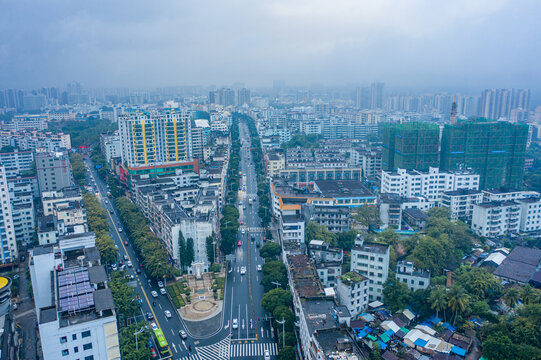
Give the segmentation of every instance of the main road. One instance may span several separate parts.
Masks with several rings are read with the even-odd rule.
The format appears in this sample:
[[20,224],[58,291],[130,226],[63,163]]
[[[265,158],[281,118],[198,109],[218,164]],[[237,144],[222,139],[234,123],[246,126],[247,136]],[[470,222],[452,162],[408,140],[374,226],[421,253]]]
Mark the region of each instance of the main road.
[[[264,290],[261,284],[262,272],[258,270],[265,262],[259,255],[259,250],[263,243],[264,230],[261,226],[261,221],[258,215],[257,178],[250,150],[250,138],[247,125],[240,123],[240,136],[242,140],[241,157],[241,189],[238,194],[237,205],[242,223],[238,235],[239,244],[234,251],[235,260],[229,264],[226,273],[226,284],[224,300],[219,329],[212,334],[201,337],[193,336],[184,322],[178,315],[168,297],[160,294],[156,279],[149,279],[143,270],[139,275],[135,271],[140,263],[133,248],[124,244],[128,237],[121,230],[121,224],[113,204],[107,198],[107,187],[97,174],[91,163],[86,163],[93,181],[93,186],[99,195],[101,203],[109,214],[111,235],[119,249],[120,260],[127,255],[134,267],[126,269],[130,275],[134,275],[136,283],[136,291],[143,301],[141,305],[143,316],[149,312],[153,314],[154,321],[162,329],[170,348],[170,357],[174,359],[190,360],[263,359],[267,350],[271,359],[277,359],[278,348],[275,339],[275,331],[272,326],[269,316],[260,305]],[[188,332],[188,339],[183,341],[179,335],[180,328]],[[164,313],[167,309],[174,315],[168,319]],[[152,297],[151,291],[155,291],[160,295],[156,298]]]

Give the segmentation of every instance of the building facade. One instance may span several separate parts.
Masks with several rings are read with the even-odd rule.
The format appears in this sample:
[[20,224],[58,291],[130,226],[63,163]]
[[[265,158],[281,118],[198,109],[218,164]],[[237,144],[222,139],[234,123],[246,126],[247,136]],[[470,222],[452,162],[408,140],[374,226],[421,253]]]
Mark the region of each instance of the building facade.
[[37,152],[35,156],[36,168],[40,192],[58,191],[68,187],[72,187],[75,185],[72,174],[68,154],[65,152]]
[[0,262],[3,264],[11,263],[17,261],[18,252],[16,239],[13,220],[12,209],[10,201],[10,197],[6,174],[4,167],[0,165],[0,199],[4,199],[0,205]]
[[381,301],[383,300],[383,285],[387,279],[388,275],[389,261],[389,246],[382,244],[365,242],[363,238],[358,236],[351,251],[351,271],[355,271],[368,278],[369,285],[368,290],[369,300],[372,301],[376,300]]

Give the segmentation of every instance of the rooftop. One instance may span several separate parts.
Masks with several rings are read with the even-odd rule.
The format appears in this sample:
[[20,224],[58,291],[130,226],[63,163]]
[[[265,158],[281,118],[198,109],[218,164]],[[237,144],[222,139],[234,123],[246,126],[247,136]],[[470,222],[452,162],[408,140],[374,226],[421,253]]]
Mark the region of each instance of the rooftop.
[[339,277],[344,284],[348,285],[361,282],[366,280],[368,279],[364,276],[358,273],[358,272],[351,271]]
[[318,330],[327,329],[333,329],[338,327],[333,316],[332,311],[334,307],[334,303],[332,300],[320,299],[301,299],[302,307],[305,314],[306,321],[309,329],[309,333],[311,334]]
[[389,248],[389,245],[377,243],[364,242],[363,245],[356,245],[351,249],[354,251],[359,251],[373,253],[382,254],[386,254]]

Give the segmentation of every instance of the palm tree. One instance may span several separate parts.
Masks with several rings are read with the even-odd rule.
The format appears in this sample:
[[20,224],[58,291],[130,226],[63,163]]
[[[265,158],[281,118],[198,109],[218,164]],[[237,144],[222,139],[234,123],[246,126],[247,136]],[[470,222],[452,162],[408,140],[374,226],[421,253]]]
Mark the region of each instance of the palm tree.
[[439,313],[439,311],[444,310],[447,305],[447,295],[446,290],[443,286],[438,286],[431,290],[428,300],[430,304],[431,309],[436,310],[436,317],[438,317]]
[[519,297],[519,292],[516,288],[512,287],[513,288],[508,288],[504,293],[502,298],[505,303],[511,308],[512,308],[517,304]]
[[447,304],[452,311],[454,311],[454,317],[453,324],[455,324],[457,316],[459,311],[463,313],[469,304],[470,297],[463,287],[456,285],[449,291],[447,295],[447,300],[448,298]]
[[522,289],[520,293],[520,298],[524,304],[528,304],[533,303],[537,295],[535,290],[528,284],[522,288]]

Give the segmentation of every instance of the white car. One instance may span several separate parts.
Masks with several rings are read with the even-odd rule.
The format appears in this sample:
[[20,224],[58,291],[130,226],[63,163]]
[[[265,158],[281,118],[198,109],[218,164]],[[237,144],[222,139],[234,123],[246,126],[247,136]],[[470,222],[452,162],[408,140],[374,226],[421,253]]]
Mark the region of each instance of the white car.
[[117,271],[118,269],[118,268],[117,264],[112,264],[111,267],[113,271]]
[[241,231],[242,232],[240,233],[244,235],[246,231],[245,231],[244,227]]
[[118,229],[119,233],[122,233],[123,229],[122,231],[122,228],[120,228]]
[[131,268],[132,267],[132,263],[133,262],[129,261],[127,262],[127,266]]
[[262,266],[263,265],[259,264],[257,266],[257,271],[262,271]]
[[158,285],[161,289],[162,287],[163,289],[164,285],[162,281],[158,281]]
[[150,324],[152,330],[154,330],[152,331],[158,330],[158,327],[155,322],[153,322]]
[[240,274],[243,275],[246,273],[246,267],[244,266],[243,265],[240,269]]
[[130,260],[129,259],[128,255],[124,255],[124,260],[126,261]]
[[166,318],[168,318],[168,319],[172,317],[170,316],[172,316],[170,311],[169,310],[165,310],[164,313]]
[[165,288],[160,288],[160,292],[162,295],[166,295],[166,293],[167,293]]
[[233,329],[237,329],[238,327],[238,321],[235,317],[233,320],[232,327]]
[[153,290],[154,291],[151,291],[152,298],[153,297],[155,298],[158,297],[158,293],[157,292]]
[[264,355],[264,360],[270,360],[270,354],[269,350],[265,350]]

